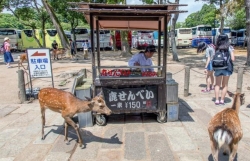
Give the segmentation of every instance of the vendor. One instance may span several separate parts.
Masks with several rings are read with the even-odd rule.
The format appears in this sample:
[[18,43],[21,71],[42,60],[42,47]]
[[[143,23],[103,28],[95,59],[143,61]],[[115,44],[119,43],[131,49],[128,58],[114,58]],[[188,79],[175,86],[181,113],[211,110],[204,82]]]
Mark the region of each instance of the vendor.
[[[151,58],[156,50],[154,45],[150,45],[146,47],[145,51],[142,51],[132,56],[132,58],[128,61],[128,65],[132,67],[133,66],[152,66],[154,65]],[[154,71],[154,69],[152,68],[140,68],[142,72],[149,71]]]

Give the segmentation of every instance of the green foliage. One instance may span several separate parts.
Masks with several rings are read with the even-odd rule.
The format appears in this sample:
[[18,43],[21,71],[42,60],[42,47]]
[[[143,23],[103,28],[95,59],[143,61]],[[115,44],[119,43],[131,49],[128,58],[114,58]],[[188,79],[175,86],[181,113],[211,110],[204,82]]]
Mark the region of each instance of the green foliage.
[[0,13],[0,28],[11,28],[24,29],[25,27],[24,25],[20,23],[16,17],[11,14],[5,13]]
[[241,9],[235,12],[237,13],[233,14],[233,16],[228,18],[228,20],[226,21],[228,25],[229,26],[233,29],[237,30],[238,29],[246,28],[246,13],[244,8]]
[[191,14],[186,18],[184,27],[193,27],[199,25],[212,25],[210,26],[214,27],[214,23],[216,19],[216,13],[217,11],[215,5],[211,4],[210,5],[206,4],[204,4],[201,10]]

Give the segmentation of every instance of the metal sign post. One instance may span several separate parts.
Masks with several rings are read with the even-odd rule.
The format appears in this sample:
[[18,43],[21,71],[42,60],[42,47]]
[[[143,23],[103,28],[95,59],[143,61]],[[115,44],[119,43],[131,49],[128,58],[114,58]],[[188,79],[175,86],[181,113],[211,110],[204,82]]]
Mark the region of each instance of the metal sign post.
[[31,78],[47,78],[51,77],[52,79],[52,85],[54,89],[54,83],[53,79],[52,66],[50,57],[50,49],[46,48],[40,48],[34,49],[36,48],[29,48],[31,49],[27,49],[28,61],[29,71],[31,87],[31,93],[32,91],[32,83]]

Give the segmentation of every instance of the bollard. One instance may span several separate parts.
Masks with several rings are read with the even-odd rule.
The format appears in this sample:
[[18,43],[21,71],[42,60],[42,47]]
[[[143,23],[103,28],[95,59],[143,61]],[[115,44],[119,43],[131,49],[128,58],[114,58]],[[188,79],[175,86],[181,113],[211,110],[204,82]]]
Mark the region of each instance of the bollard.
[[239,68],[238,71],[237,80],[236,93],[241,93],[242,91],[243,76],[243,68]]
[[17,71],[18,73],[18,87],[20,92],[19,94],[19,98],[21,102],[22,103],[26,101],[27,100],[25,87],[24,72],[23,70],[19,70]]
[[191,67],[187,66],[185,68],[185,75],[184,90],[184,97],[187,97],[189,94],[189,87],[190,73],[190,68]]

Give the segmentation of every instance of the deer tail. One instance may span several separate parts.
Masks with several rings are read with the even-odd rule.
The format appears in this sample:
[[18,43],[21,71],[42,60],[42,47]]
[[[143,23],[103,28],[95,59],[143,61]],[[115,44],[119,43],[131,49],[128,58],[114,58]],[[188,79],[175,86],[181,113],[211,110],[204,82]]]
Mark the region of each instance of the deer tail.
[[221,129],[219,129],[215,131],[214,134],[214,138],[215,140],[218,144],[219,148],[223,146],[222,145],[226,144],[228,145],[230,144],[232,140],[232,136],[230,132],[227,130]]

